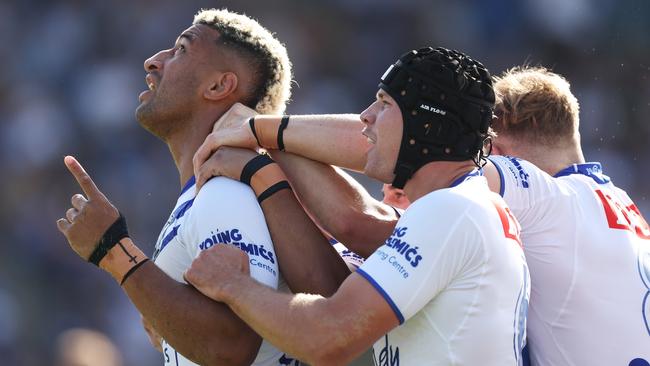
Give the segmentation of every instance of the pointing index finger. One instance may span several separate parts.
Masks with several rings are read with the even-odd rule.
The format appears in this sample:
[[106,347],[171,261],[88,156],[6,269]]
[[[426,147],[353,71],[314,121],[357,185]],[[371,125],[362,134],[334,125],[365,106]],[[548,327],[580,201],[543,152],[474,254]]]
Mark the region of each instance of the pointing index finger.
[[99,190],[93,181],[85,170],[81,165],[74,157],[70,156],[66,156],[64,159],[64,163],[68,169],[75,178],[83,191],[89,199],[98,198],[103,197],[103,195]]

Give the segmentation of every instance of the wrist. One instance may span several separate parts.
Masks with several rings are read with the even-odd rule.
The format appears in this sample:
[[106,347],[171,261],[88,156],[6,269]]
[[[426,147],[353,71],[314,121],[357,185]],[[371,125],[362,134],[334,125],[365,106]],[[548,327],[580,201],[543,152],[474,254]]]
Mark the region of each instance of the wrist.
[[283,170],[267,155],[258,155],[246,164],[241,174],[240,181],[250,186],[256,194],[259,203],[272,195],[278,191],[284,189],[291,189]]
[[259,115],[250,119],[249,124],[251,131],[256,139],[259,146],[267,149],[284,151],[285,149],[283,135],[289,121],[289,116]]
[[136,246],[130,238],[126,237],[117,242],[107,253],[99,263],[99,267],[106,271],[121,285],[122,285],[129,276],[133,273],[144,263],[148,261],[148,257]]
[[230,277],[228,281],[221,284],[220,288],[218,293],[211,296],[214,300],[219,301],[225,303],[229,305],[233,305],[237,304],[237,300],[241,295],[241,291],[243,291],[250,285],[244,282],[251,279],[250,275],[240,274],[242,273],[238,273]]
[[91,263],[98,266],[101,261],[107,254],[120,240],[129,236],[126,220],[120,212],[119,216],[113,223],[104,233],[97,243],[95,248],[87,259]]

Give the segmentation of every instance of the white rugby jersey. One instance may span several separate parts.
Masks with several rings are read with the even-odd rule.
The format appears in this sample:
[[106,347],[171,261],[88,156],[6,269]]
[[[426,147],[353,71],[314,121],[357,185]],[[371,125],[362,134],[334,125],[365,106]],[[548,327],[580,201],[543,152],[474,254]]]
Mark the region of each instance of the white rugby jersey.
[[364,258],[354,252],[350,250],[343,244],[339,242],[335,239],[330,239],[329,241],[330,243],[341,257],[352,272],[356,271],[364,262]]
[[474,176],[448,188],[432,192],[414,202],[399,220],[393,233],[379,249],[371,255],[357,271],[373,285],[395,312],[401,324],[375,343],[373,356],[376,365],[467,365],[500,366],[521,364],[521,352],[525,338],[525,327],[530,281],[518,235],[518,224],[501,198],[489,190],[484,176]]
[[[207,249],[218,243],[225,243],[238,247],[249,255],[251,277],[276,290],[280,283],[277,259],[263,213],[252,190],[242,183],[223,177],[216,177],[207,182],[196,197],[195,190],[195,181],[194,176],[184,187],[173,211],[160,234],[153,257],[155,264],[168,275],[177,281],[185,283],[183,275],[199,252]],[[265,341],[263,341],[253,366],[298,365],[297,361],[293,360]],[[162,347],[165,365],[181,366],[196,365],[173,349],[171,345],[163,341]]]
[[522,240],[532,279],[532,290],[528,322],[529,348],[532,365],[605,366],[647,366],[650,361],[650,228],[626,193],[613,185],[608,177],[603,175],[600,163],[590,163],[573,165],[559,172],[555,179],[528,162],[511,157],[490,157],[500,172],[502,183],[502,195],[522,226]]

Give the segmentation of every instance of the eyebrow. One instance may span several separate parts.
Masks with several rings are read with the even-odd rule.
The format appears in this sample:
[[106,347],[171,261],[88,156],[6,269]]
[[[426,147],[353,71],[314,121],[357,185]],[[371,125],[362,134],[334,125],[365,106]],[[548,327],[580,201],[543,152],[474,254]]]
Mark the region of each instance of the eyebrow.
[[194,34],[190,33],[184,33],[179,36],[177,41],[179,41],[182,39],[186,39],[191,45],[196,38],[196,36]]

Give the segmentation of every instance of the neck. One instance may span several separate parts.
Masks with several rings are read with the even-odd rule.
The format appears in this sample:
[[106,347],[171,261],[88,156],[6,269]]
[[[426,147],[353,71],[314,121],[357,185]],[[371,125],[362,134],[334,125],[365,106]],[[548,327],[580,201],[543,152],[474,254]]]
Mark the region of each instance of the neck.
[[196,111],[193,115],[191,120],[187,121],[178,121],[183,127],[167,138],[165,140],[171,153],[179,173],[181,188],[193,175],[193,164],[192,160],[195,153],[212,130],[214,124],[229,107],[222,108],[216,107],[204,112]]
[[436,190],[450,187],[455,180],[472,171],[477,166],[471,161],[456,162],[446,161],[436,161],[427,164],[420,168],[406,184],[404,190],[411,203],[427,194]]
[[[559,149],[544,149],[544,151],[537,152],[533,154],[523,154],[519,157],[529,161],[553,177],[558,172],[573,164],[581,164],[585,162],[584,155],[579,147],[572,146],[567,148]],[[515,154],[514,154],[514,156],[520,156]]]

